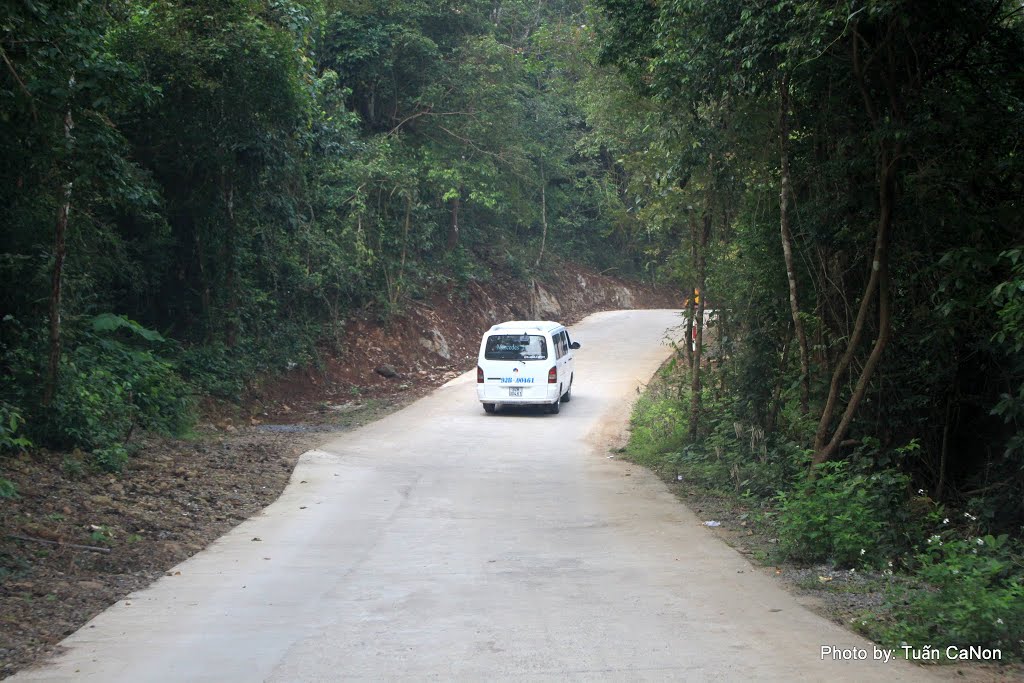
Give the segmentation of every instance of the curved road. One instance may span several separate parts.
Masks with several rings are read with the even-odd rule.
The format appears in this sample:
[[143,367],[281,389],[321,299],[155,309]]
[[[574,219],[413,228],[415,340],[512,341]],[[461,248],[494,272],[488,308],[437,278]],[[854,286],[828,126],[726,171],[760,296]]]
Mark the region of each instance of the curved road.
[[649,473],[607,456],[607,446],[621,435],[635,391],[670,353],[662,338],[680,318],[673,311],[621,311],[593,315],[571,329],[580,343],[573,399],[559,415],[514,411],[487,416],[475,400],[473,371],[405,409],[303,455],[281,499],[148,588],[120,601],[63,642],[65,653],[45,668],[22,672],[12,680],[137,681],[534,680],[810,680],[905,681],[932,680],[926,672],[904,662],[822,660],[821,645],[872,650],[871,644],[815,615],[716,538]]

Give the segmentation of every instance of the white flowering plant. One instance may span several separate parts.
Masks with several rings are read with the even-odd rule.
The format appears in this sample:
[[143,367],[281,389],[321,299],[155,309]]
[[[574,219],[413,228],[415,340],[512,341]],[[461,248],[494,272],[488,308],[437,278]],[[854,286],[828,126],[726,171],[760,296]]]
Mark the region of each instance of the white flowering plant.
[[958,646],[980,645],[999,649],[1007,656],[1024,660],[1024,552],[1006,535],[962,536],[951,530],[929,540],[916,558],[917,566],[914,579],[918,586],[908,591],[905,586],[891,593],[889,599],[891,614],[897,618],[883,638],[893,643],[904,641],[918,645],[940,642]]

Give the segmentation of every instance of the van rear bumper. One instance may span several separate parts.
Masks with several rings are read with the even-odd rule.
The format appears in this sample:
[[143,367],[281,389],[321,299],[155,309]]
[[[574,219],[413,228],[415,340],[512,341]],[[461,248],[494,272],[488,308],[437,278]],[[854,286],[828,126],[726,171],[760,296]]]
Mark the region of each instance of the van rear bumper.
[[550,404],[559,398],[558,385],[543,385],[543,390],[536,386],[525,388],[521,397],[509,397],[509,386],[497,385],[477,384],[477,399],[482,403],[531,405],[532,404]]

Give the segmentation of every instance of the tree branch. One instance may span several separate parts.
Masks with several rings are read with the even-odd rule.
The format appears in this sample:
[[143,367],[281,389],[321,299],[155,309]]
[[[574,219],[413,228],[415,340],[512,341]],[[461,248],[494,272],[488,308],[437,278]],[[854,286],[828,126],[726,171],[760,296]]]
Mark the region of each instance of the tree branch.
[[15,534],[8,534],[7,537],[17,540],[28,542],[33,542],[43,544],[60,546],[100,553],[108,554],[112,551],[108,548],[55,541],[48,540],[34,537]]
[[963,65],[964,61],[970,53],[983,39],[994,24],[1000,23],[1017,12],[1015,11],[994,22],[1003,3],[997,1],[993,3],[992,8],[981,23],[981,28],[963,47],[953,59],[943,64],[939,64],[924,74],[921,81],[926,82],[932,78]]
[[22,91],[27,97],[32,115],[33,121],[38,122],[38,115],[34,99],[17,72],[13,64],[10,60],[5,50],[0,45],[0,55],[12,76]]
[[400,130],[403,125],[412,120],[425,116],[474,116],[478,113],[474,111],[433,112],[431,107],[426,109],[419,111],[404,118],[392,129],[388,133],[389,136],[396,134]]

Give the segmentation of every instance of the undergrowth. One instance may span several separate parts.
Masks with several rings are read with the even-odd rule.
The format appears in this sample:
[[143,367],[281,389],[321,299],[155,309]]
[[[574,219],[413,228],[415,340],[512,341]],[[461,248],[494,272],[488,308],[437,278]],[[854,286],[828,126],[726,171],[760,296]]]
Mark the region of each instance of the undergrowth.
[[635,404],[625,457],[654,471],[669,482],[683,481],[701,495],[712,495],[744,511],[755,507],[758,532],[777,541],[778,551],[770,556],[795,566],[824,565],[837,569],[872,572],[880,578],[863,590],[885,590],[885,605],[856,619],[858,631],[901,653],[901,646],[921,647],[976,646],[998,649],[1004,662],[1024,659],[1024,551],[1018,538],[988,533],[981,518],[966,510],[954,514],[917,489],[900,465],[915,456],[918,446],[915,440],[898,448],[883,449],[877,441],[866,437],[846,458],[823,464],[809,477],[810,453],[802,444],[809,442],[808,421],[801,416],[789,421],[784,410],[776,434],[803,435],[804,442],[768,435],[756,425],[740,419],[729,398],[705,389],[698,440],[689,439],[690,397],[684,380],[671,364],[662,370]]

